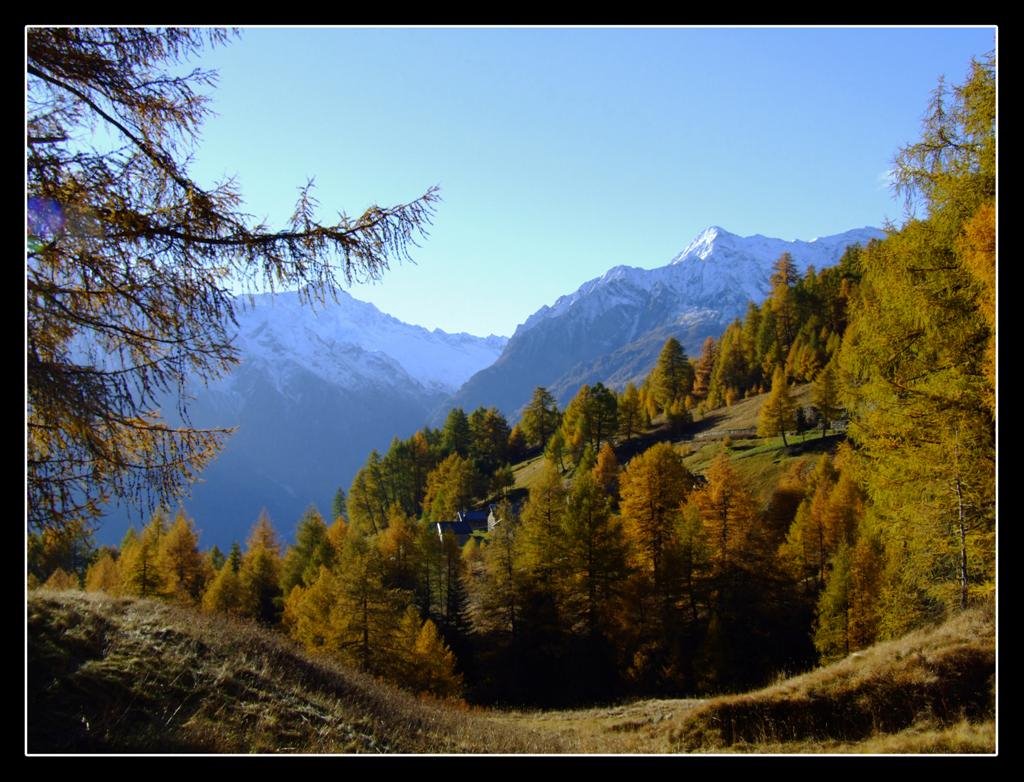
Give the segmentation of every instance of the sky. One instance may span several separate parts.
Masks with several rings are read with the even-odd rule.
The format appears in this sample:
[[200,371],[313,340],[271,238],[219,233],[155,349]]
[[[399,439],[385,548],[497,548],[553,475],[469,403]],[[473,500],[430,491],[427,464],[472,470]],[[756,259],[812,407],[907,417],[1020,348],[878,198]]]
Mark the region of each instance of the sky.
[[299,186],[314,178],[323,219],[413,200],[437,184],[442,198],[428,236],[412,253],[416,265],[394,266],[378,284],[352,286],[349,293],[408,323],[455,332],[509,335],[533,312],[618,264],[651,268],[664,265],[709,224],[737,233],[807,240],[855,228],[903,222],[905,212],[888,187],[887,173],[899,148],[917,139],[928,100],[941,75],[952,85],[964,81],[971,60],[995,49],[994,29],[560,28],[249,28],[225,46],[205,50],[193,64],[219,73],[194,157],[190,172],[203,186],[233,175],[244,194],[243,210],[280,228],[293,211]]

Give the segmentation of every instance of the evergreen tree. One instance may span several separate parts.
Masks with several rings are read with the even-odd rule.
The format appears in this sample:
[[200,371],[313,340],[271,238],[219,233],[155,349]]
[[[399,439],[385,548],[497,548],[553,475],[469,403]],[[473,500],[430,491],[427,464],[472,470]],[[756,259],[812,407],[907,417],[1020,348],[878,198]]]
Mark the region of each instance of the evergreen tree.
[[457,454],[463,457],[469,457],[472,436],[469,421],[464,411],[460,408],[454,408],[449,412],[441,433],[441,448],[445,455]]
[[650,377],[652,393],[660,411],[665,412],[677,401],[681,402],[692,390],[694,379],[694,371],[683,350],[682,346],[677,339],[671,337],[666,340]]
[[[301,585],[306,586],[318,577],[320,566],[332,567],[335,555],[335,551],[328,539],[328,527],[315,507],[311,506],[304,514],[297,525],[295,545],[288,549],[281,564],[281,590],[284,595],[288,595],[294,586]],[[335,519],[343,519],[343,514],[335,515]]]
[[522,430],[529,446],[543,447],[547,443],[560,422],[560,415],[555,399],[545,387],[536,387],[530,401],[524,409],[521,424]]
[[332,500],[331,519],[347,518],[347,501],[346,494],[343,488],[339,487],[336,492]]

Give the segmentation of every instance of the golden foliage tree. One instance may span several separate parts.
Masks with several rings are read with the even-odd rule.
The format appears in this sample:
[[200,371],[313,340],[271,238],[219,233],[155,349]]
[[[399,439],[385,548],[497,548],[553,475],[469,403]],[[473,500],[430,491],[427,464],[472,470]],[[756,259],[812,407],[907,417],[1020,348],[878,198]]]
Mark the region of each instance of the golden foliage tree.
[[839,357],[848,411],[852,412],[849,433],[864,467],[860,472],[886,552],[883,634],[893,635],[967,605],[973,597],[987,594],[994,581],[995,465],[995,430],[992,377],[986,354],[993,332],[987,287],[973,269],[973,247],[981,245],[982,267],[987,268],[984,209],[995,200],[995,68],[992,60],[973,63],[967,82],[951,90],[940,82],[926,116],[921,140],[899,151],[894,169],[897,185],[910,204],[925,207],[927,217],[912,219],[882,242],[874,242],[861,255],[862,276]]
[[244,613],[265,623],[272,624],[277,620],[279,612],[281,569],[281,557],[280,544],[267,512],[262,511],[250,534],[238,573]]
[[774,371],[771,389],[767,399],[763,402],[759,412],[757,431],[759,436],[766,437],[776,436],[781,434],[784,445],[788,445],[786,438],[786,431],[795,427],[795,404],[783,369],[780,365]]
[[182,603],[195,604],[201,599],[204,590],[207,574],[202,557],[198,549],[198,537],[192,520],[185,515],[183,511],[179,511],[174,522],[160,540],[158,555],[158,565],[162,574],[164,591],[169,596]]
[[472,461],[456,453],[452,453],[444,460],[427,476],[426,489],[423,505],[425,518],[432,521],[452,520],[456,513],[466,509],[474,497],[479,478]]
[[[200,90],[213,83],[214,73],[198,69],[182,73],[178,67],[206,44],[220,44],[228,35],[217,29],[32,27],[27,30],[26,162],[28,207],[27,288],[28,517],[31,528],[57,526],[100,515],[103,503],[112,498],[154,504],[176,500],[219,449],[227,432],[187,426],[185,384],[190,377],[205,382],[223,375],[238,360],[232,338],[237,302],[231,284],[252,290],[296,286],[307,300],[323,300],[347,281],[379,278],[391,263],[407,258],[407,249],[429,222],[438,195],[433,188],[409,204],[388,208],[372,206],[356,219],[342,214],[334,224],[321,224],[310,184],[303,188],[293,216],[280,231],[258,224],[240,210],[241,194],[231,180],[206,186],[189,177],[188,160],[208,108]],[[173,426],[154,411],[163,393],[176,394],[186,426]]]
[[165,585],[164,574],[160,566],[159,555],[161,540],[166,532],[166,517],[164,511],[158,508],[140,534],[136,534],[131,528],[122,542],[119,563],[119,571],[121,578],[121,591],[126,594],[148,597],[155,597],[163,594]]
[[85,590],[92,592],[102,592],[113,595],[118,593],[121,579],[118,568],[118,563],[110,550],[103,550],[87,571],[85,582]]
[[667,590],[665,567],[667,551],[674,539],[674,529],[678,521],[681,504],[694,486],[694,479],[683,463],[682,459],[669,443],[658,443],[628,462],[620,477],[620,508],[624,526],[637,566],[651,578],[656,592],[663,593]]

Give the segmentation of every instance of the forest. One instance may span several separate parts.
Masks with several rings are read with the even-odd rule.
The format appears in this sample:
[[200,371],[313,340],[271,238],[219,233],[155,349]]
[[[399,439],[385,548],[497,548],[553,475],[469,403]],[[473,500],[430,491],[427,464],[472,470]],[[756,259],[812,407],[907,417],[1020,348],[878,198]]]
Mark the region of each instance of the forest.
[[[603,703],[640,695],[686,696],[747,690],[942,620],[995,597],[996,249],[995,63],[975,62],[963,84],[935,89],[919,140],[897,152],[896,185],[916,215],[878,242],[849,248],[837,266],[800,274],[787,254],[775,261],[770,295],[691,357],[671,338],[643,382],[620,389],[584,385],[562,411],[545,388],[538,387],[516,423],[494,408],[452,409],[441,429],[427,428],[370,454],[349,487],[340,487],[328,517],[312,506],[299,522],[294,545],[284,545],[267,516],[258,518],[245,545],[201,550],[196,527],[217,522],[162,508],[116,547],[94,547],[87,513],[39,526],[28,534],[28,585],[137,595],[245,617],[278,629],[313,653],[330,656],[413,691],[480,704],[553,707]],[[785,464],[767,493],[738,470],[728,440],[701,471],[688,466],[700,422],[718,410],[763,394],[756,434]],[[461,541],[438,525],[469,509],[487,509],[496,522]],[[811,405],[799,404],[796,390],[809,383]],[[817,453],[793,448],[820,439]]]

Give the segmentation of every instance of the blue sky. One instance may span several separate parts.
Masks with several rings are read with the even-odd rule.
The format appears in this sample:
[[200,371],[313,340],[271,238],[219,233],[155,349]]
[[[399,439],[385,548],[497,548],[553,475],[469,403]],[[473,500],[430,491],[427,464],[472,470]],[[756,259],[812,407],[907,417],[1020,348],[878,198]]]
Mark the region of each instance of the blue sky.
[[619,263],[651,268],[665,264],[701,230],[712,223],[736,233],[807,239],[904,217],[884,180],[897,148],[917,138],[930,92],[942,74],[954,85],[965,78],[970,60],[995,48],[992,28],[862,29],[335,29],[249,28],[227,46],[205,51],[195,64],[219,70],[219,79],[191,171],[201,183],[235,175],[245,197],[245,210],[277,227],[292,213],[298,186],[315,177],[323,217],[411,200],[436,183],[443,197],[429,238],[413,254],[417,264],[395,267],[376,285],[354,286],[350,293],[407,322],[454,331],[509,334],[533,311]]

